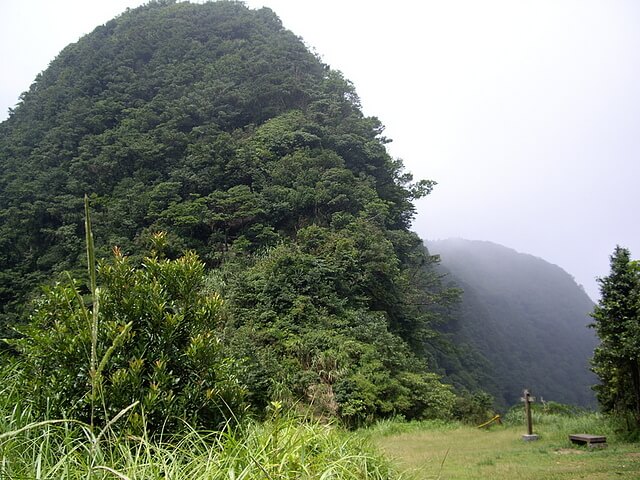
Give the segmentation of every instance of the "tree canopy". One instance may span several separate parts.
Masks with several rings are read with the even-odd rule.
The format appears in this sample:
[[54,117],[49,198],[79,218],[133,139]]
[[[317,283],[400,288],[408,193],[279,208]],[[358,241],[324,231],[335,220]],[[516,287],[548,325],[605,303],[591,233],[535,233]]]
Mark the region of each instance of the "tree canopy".
[[[302,399],[322,414],[335,414],[354,424],[376,417],[400,414],[413,418],[450,415],[455,401],[450,387],[442,384],[427,360],[427,344],[437,336],[434,327],[452,296],[441,286],[431,258],[409,227],[415,211],[413,200],[432,191],[433,181],[414,181],[401,162],[388,156],[380,120],[363,115],[354,86],[322,62],[268,9],[251,10],[236,1],[199,4],[156,2],[125,12],[64,49],[21,97],[21,102],[0,128],[0,325],[8,335],[21,318],[30,317],[21,352],[44,359],[49,344],[64,349],[62,336],[78,312],[57,318],[52,313],[78,286],[55,285],[64,271],[83,278],[83,194],[90,195],[98,257],[109,258],[115,245],[121,254],[101,268],[105,289],[106,343],[112,341],[128,311],[151,337],[114,354],[109,380],[115,399],[120,387],[142,392],[160,388],[155,402],[169,401],[160,376],[174,383],[175,409],[202,411],[201,397],[186,392],[180,370],[190,368],[188,353],[195,334],[215,317],[215,338],[223,338],[231,350],[208,349],[214,373],[237,361],[243,365],[242,381],[219,389],[214,378],[201,380],[217,392],[226,389],[257,408],[278,397]],[[202,306],[200,297],[186,299],[180,289],[189,284],[205,286],[225,301],[225,316],[188,314],[188,305]],[[71,390],[60,389],[61,394],[77,400],[83,380],[72,367],[78,359],[59,354],[69,368],[53,371],[53,389],[72,378]],[[171,328],[179,314],[181,325],[196,325],[190,334],[180,331],[167,348],[148,325]],[[184,285],[176,286],[161,273],[166,269],[184,279]],[[33,307],[34,288],[43,283],[51,285]],[[180,276],[180,268],[201,263],[203,271]],[[150,260],[149,248],[165,260]],[[161,356],[169,348],[176,358]]]
[[610,275],[599,279],[601,298],[591,314],[594,320],[593,325],[600,340],[600,344],[596,349],[592,360],[593,370],[600,378],[601,384],[596,387],[598,401],[605,412],[633,413],[638,425],[640,425],[640,264],[632,259],[628,249],[617,246],[610,258]]

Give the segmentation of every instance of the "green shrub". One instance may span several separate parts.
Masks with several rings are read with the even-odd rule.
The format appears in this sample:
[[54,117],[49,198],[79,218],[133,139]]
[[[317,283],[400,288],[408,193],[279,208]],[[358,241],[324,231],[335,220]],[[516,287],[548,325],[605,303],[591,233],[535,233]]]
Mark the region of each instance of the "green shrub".
[[[218,294],[203,290],[204,266],[195,254],[189,253],[175,261],[150,256],[140,265],[135,265],[116,249],[113,260],[101,264],[98,269],[99,328],[92,334],[90,309],[84,305],[79,284],[74,280],[45,289],[32,312],[29,326],[21,330],[23,338],[11,342],[21,355],[24,393],[30,400],[37,416],[68,417],[103,425],[120,411],[136,401],[140,402],[149,431],[173,430],[188,422],[197,426],[213,428],[224,422],[231,412],[242,412],[244,390],[240,381],[239,363],[226,348],[222,335],[224,315],[223,301]],[[133,413],[129,424],[135,429],[143,429],[141,413]],[[94,339],[98,364],[93,376],[90,359]],[[96,380],[97,390],[92,393],[92,376]]]
[[495,414],[493,410],[493,406],[494,400],[492,396],[486,392],[480,391],[472,394],[465,392],[456,397],[453,416],[456,419],[469,424],[476,425],[481,424],[492,418]]

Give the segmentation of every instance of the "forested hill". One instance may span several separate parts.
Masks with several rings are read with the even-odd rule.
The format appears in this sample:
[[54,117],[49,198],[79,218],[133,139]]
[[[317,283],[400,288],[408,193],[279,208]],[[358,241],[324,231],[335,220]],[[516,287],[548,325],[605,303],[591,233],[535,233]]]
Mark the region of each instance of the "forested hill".
[[[66,281],[65,270],[81,280],[87,276],[84,264],[83,194],[89,194],[98,256],[108,260],[113,246],[129,258],[132,270],[156,265],[156,260],[142,262],[145,255],[173,260],[191,249],[206,266],[206,280],[188,279],[195,287],[221,295],[225,306],[224,322],[216,323],[217,343],[227,349],[222,378],[240,379],[249,404],[262,407],[272,398],[298,398],[313,404],[319,411],[354,421],[398,414],[415,417],[450,415],[454,397],[425,363],[424,339],[436,338],[433,327],[450,295],[440,290],[432,264],[419,238],[408,230],[414,212],[413,199],[430,192],[432,182],[415,182],[386,151],[380,121],[362,114],[354,87],[338,72],[321,63],[270,9],[250,10],[237,1],[197,4],[156,1],[126,12],[64,49],[21,97],[20,103],[0,126],[0,298],[3,334],[34,311],[29,301],[38,285]],[[163,343],[189,336],[174,325],[185,314],[158,284],[153,288],[159,303],[143,307],[131,272],[118,291],[104,293],[123,302],[122,309],[140,308],[131,320],[156,333],[141,355],[160,352],[161,358],[127,358],[129,343],[122,346],[120,370],[103,373],[113,383],[136,365],[135,378],[154,379],[156,365],[178,373],[189,362],[178,356],[168,358]],[[171,399],[186,375],[176,375],[178,386],[150,384],[154,399]],[[39,333],[60,325],[41,303]],[[123,317],[106,319],[112,333],[127,327]],[[64,378],[83,379],[81,371]],[[125,274],[118,254],[119,273]]]
[[76,268],[82,249],[82,195],[91,194],[96,212],[96,238],[106,249],[118,244],[126,252],[140,251],[156,229],[169,232],[176,250],[193,247],[213,267],[231,250],[253,252],[265,246],[272,246],[310,224],[329,225],[333,220],[348,223],[361,212],[382,228],[405,230],[413,213],[412,193],[400,166],[387,156],[379,120],[362,116],[354,87],[308,52],[301,40],[283,28],[275,14],[266,8],[254,12],[233,1],[193,6],[187,3],[153,2],[147,6],[129,11],[64,49],[23,95],[20,104],[1,128],[0,155],[2,298],[3,305],[11,304],[17,291],[48,278],[50,273]]
[[[475,377],[479,378],[492,377],[484,385],[501,403],[509,405],[517,402],[523,388],[528,387],[544,399],[586,406],[594,406],[595,398],[590,386],[598,382],[589,369],[589,361],[596,343],[595,333],[586,326],[591,322],[589,315],[594,305],[592,301],[570,275],[560,268],[534,256],[523,254],[494,243],[456,239],[428,242],[429,249],[441,256],[441,266],[464,291],[463,298],[456,320],[446,325],[445,329],[458,344],[469,344],[489,361],[487,365],[476,367]],[[462,372],[450,365],[449,373],[454,382],[473,382],[468,371]]]

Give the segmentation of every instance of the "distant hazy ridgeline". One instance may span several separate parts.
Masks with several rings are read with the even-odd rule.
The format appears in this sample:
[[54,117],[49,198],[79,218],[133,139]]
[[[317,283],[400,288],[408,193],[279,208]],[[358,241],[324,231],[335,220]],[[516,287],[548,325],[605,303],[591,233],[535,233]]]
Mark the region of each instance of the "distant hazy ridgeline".
[[[445,325],[443,330],[449,333],[457,344],[469,344],[488,361],[488,372],[482,367],[476,368],[478,377],[490,376],[495,383],[485,384],[502,404],[511,404],[517,402],[523,387],[531,388],[535,394],[551,400],[586,406],[595,406],[595,396],[589,387],[598,381],[590,372],[588,363],[596,343],[595,333],[586,326],[591,322],[589,315],[593,308],[593,302],[569,274],[557,266],[535,257],[489,242],[450,239],[427,243],[432,254],[440,254],[442,269],[450,274],[448,279],[464,289],[461,305],[453,321]],[[468,372],[457,371],[455,367],[447,369],[447,374],[456,384]]]

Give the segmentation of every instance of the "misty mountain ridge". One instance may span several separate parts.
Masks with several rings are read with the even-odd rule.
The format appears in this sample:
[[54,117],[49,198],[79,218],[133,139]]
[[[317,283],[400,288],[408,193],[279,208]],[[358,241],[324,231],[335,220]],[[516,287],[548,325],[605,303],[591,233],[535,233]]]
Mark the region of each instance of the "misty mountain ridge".
[[588,293],[583,285],[577,282],[576,278],[569,272],[559,265],[549,261],[543,257],[509,247],[493,241],[485,240],[471,240],[458,237],[451,237],[447,238],[440,238],[425,241],[430,245],[438,245],[443,243],[464,245],[470,242],[476,244],[484,244],[487,248],[487,252],[493,249],[493,253],[499,257],[506,250],[510,251],[520,256],[529,257],[534,261],[540,261],[547,267],[553,267],[559,270],[558,274],[562,276],[568,276],[578,288],[584,292],[594,305],[596,302]]
[[[516,403],[523,388],[530,388],[545,399],[591,407],[596,403],[590,387],[596,383],[596,378],[589,370],[589,361],[596,343],[596,336],[588,326],[594,303],[569,274],[561,268],[533,255],[525,254],[492,242],[450,239],[428,242],[430,253],[440,255],[442,271],[448,275],[450,281],[464,290],[460,307],[453,315],[453,321],[444,327],[456,344],[465,344],[480,353],[487,362],[491,379],[486,389],[495,395],[498,402],[507,405]],[[469,381],[453,367],[447,374],[454,383]]]

